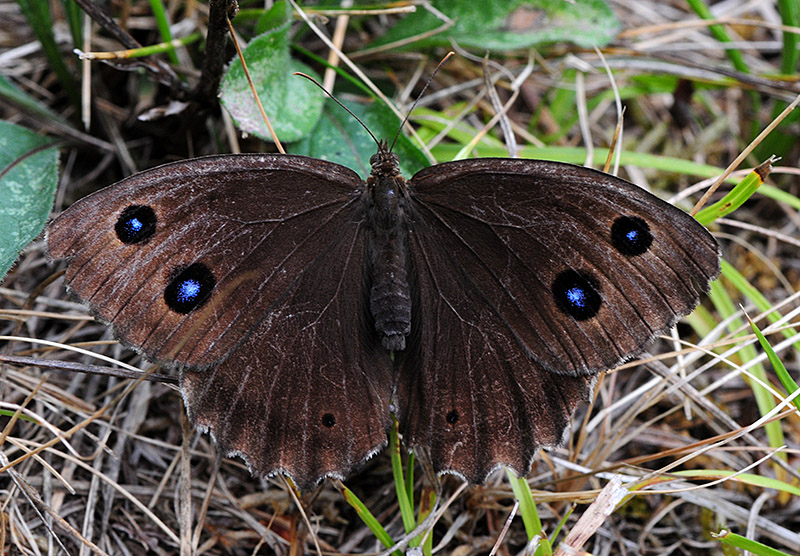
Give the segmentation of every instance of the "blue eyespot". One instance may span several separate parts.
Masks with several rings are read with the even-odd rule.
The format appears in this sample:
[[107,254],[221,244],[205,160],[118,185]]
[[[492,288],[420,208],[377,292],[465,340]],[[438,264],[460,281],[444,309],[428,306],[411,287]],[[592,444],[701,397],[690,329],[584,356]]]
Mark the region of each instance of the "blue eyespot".
[[144,225],[140,219],[134,217],[129,220],[126,224],[126,228],[129,232],[133,234],[138,233],[142,229]]
[[178,284],[177,289],[177,298],[179,302],[186,303],[191,303],[200,293],[202,288],[199,282],[193,279],[188,279]]
[[572,270],[567,270],[560,273],[553,282],[552,291],[556,304],[563,312],[580,321],[594,317],[598,312],[602,303],[599,284],[589,273]]
[[181,314],[187,314],[203,304],[209,299],[210,295],[216,284],[213,274],[207,266],[201,263],[194,263],[183,269],[175,272],[164,293],[165,302],[170,309]]
[[568,303],[572,306],[581,308],[585,307],[587,295],[586,290],[576,286],[571,288],[565,292]]
[[628,256],[633,256],[640,255],[648,251],[652,245],[653,237],[650,231],[649,225],[641,218],[633,216],[623,216],[617,218],[614,222],[611,229],[611,241],[613,246],[622,254]]
[[154,235],[156,230],[156,215],[152,208],[148,206],[138,205],[132,205],[125,208],[119,216],[115,225],[115,231],[119,240],[123,243],[128,244],[136,244],[144,242]]

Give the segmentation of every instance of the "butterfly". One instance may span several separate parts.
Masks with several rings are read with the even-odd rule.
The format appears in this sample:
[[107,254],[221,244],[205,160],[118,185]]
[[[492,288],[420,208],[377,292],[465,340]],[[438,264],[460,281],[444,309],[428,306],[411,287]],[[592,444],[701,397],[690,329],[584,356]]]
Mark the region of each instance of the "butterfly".
[[633,184],[593,169],[542,160],[489,158],[441,163],[422,170],[406,181],[400,174],[397,155],[380,141],[367,181],[340,164],[304,156],[260,154],[211,156],[163,165],[134,175],[78,201],[48,225],[46,242],[53,259],[67,259],[66,284],[123,343],[180,373],[180,391],[195,427],[211,433],[223,454],[241,456],[255,475],[288,474],[300,488],[310,488],[325,477],[346,478],[385,445],[394,413],[407,446],[427,451],[434,469],[480,484],[498,465],[526,475],[538,448],[560,445],[576,405],[589,397],[597,374],[633,357],[695,306],[719,271],[719,248],[712,235],[692,217]]

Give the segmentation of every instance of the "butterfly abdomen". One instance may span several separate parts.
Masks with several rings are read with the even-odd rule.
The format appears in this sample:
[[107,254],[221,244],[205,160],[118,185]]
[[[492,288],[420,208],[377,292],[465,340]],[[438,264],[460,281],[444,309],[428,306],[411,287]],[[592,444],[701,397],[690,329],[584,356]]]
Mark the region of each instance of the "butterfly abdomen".
[[[408,272],[406,214],[406,197],[404,181],[392,159],[381,158],[373,163],[373,172],[367,182],[366,197],[366,240],[367,258],[371,275],[370,310],[374,318],[375,327],[381,338],[382,345],[390,351],[405,350],[407,336],[411,328],[411,303]],[[383,153],[390,158],[392,153]]]

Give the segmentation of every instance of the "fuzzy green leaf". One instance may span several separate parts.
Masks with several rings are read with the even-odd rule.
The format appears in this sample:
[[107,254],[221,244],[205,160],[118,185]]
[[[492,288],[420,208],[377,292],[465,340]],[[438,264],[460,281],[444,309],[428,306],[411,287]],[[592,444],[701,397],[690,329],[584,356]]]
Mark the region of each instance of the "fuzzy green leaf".
[[4,276],[16,259],[23,248],[40,234],[48,218],[53,204],[58,178],[57,172],[58,152],[50,140],[22,127],[6,122],[0,121],[0,197],[3,201],[0,205],[0,277]]
[[[378,150],[375,142],[358,122],[340,107],[329,101],[326,106],[322,116],[314,130],[303,140],[292,147],[290,152],[336,162],[352,169],[365,178],[369,175],[369,159]],[[378,101],[367,105],[351,104],[347,106],[358,116],[377,138],[391,141],[399,129],[400,121],[386,106]],[[429,165],[425,157],[406,137],[401,134],[394,148],[394,152],[398,154],[403,175],[408,178],[421,169]]]
[[[621,24],[603,0],[575,0],[571,2],[554,2],[546,0],[499,0],[491,2],[465,2],[458,0],[436,0],[431,3],[434,7],[453,21],[453,25],[441,32],[411,43],[415,49],[431,46],[449,46],[452,39],[461,46],[496,51],[516,50],[544,43],[569,42],[586,47],[603,46],[616,36]],[[403,19],[371,46],[378,46],[419,36],[441,27],[445,23],[431,12],[419,6],[416,11]]]
[[[272,10],[284,10],[283,23],[254,38],[243,52],[251,76],[262,104],[279,139],[285,142],[293,142],[305,137],[315,126],[320,116],[325,97],[318,87],[306,79],[293,75],[294,72],[303,72],[315,77],[314,71],[301,63],[290,58],[289,47],[290,14],[284,3],[277,3]],[[220,92],[221,102],[232,116],[239,130],[272,142],[272,138],[257,106],[240,60],[236,59],[223,79]]]

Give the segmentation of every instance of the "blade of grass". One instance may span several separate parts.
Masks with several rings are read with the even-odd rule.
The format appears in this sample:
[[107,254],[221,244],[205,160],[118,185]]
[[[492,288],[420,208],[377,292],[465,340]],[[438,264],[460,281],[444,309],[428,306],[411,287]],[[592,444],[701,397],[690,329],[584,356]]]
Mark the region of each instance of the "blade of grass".
[[[770,345],[766,338],[760,330],[750,318],[746,315],[749,322],[761,345],[768,357],[776,374],[787,392],[791,394],[798,390],[798,386],[786,369],[782,362]],[[800,410],[800,401],[796,397],[793,403]]]
[[[708,297],[724,321],[737,313],[736,306],[719,280],[712,282]],[[766,415],[775,405],[771,394],[759,384],[744,376],[744,380],[749,384],[754,396],[761,415]],[[781,423],[777,421],[773,421],[764,426],[771,447],[777,448],[785,444]],[[757,359],[757,353],[754,347],[750,345],[744,345],[739,352],[739,356],[744,363]],[[768,383],[766,372],[762,364],[758,363],[751,366],[749,370],[751,374],[761,381]],[[736,276],[742,276],[729,264],[722,259],[721,263],[723,276],[729,279],[731,275]],[[728,328],[732,333],[742,328],[743,324],[739,318],[731,318],[728,324]],[[786,471],[775,462],[774,469],[777,477],[783,481],[786,477]],[[786,454],[782,452],[775,456],[786,460]],[[746,285],[737,281],[740,291]],[[746,283],[749,292],[755,289]],[[763,297],[757,290],[758,296]]]
[[83,40],[82,24],[81,20],[83,12],[74,0],[62,0],[62,4],[65,17],[69,26],[74,45],[83,45]]
[[[356,513],[375,536],[386,548],[391,548],[395,543],[387,532],[360,499],[349,489],[343,483],[338,483],[337,485],[346,502],[355,509]],[[400,551],[394,551],[392,556],[404,556]]]
[[[393,474],[398,503],[404,527],[406,533],[413,531],[416,525],[413,508],[413,493],[410,497],[405,484],[399,439],[398,426],[398,421],[393,418],[393,426],[390,432],[390,451]],[[414,544],[413,540],[411,546],[419,546]]]
[[540,543],[536,551],[536,556],[550,556],[553,552],[552,547],[548,538],[542,534],[542,525],[530,487],[525,479],[516,476],[513,472],[506,468],[506,474],[513,492],[520,505],[519,512],[523,521],[529,541],[535,538],[540,538]]
[[[734,48],[727,48],[726,54],[733,64],[736,69],[744,73],[750,73],[750,69],[744,60],[739,50]],[[711,20],[716,19],[703,1],[704,0],[688,0],[688,4],[701,19]],[[730,43],[732,40],[725,29],[723,25],[709,25],[709,31],[720,43]]]
[[151,7],[161,39],[162,43],[169,45],[166,51],[171,63],[177,66],[179,62],[176,51],[171,45],[173,39],[169,19],[162,0],[150,0]]
[[749,552],[758,556],[791,556],[791,554],[778,550],[756,541],[747,538],[737,534],[726,531],[722,531],[718,534],[711,534],[716,538],[726,545],[732,546]]
[[50,12],[49,2],[38,0],[17,0],[20,7],[30,26],[40,43],[50,66],[56,75],[70,101],[76,108],[80,106],[80,95],[76,86],[76,81],[65,63],[56,41],[54,33],[54,27]]
[[764,163],[752,171],[743,179],[729,192],[720,200],[705,208],[696,214],[695,217],[699,222],[705,226],[709,226],[712,222],[733,212],[748,200],[758,189],[763,184],[766,177],[771,169],[771,159]]

